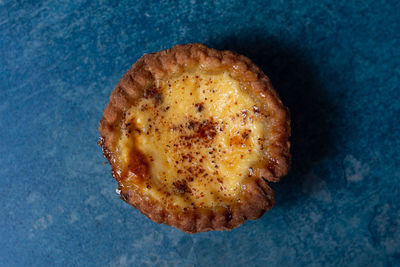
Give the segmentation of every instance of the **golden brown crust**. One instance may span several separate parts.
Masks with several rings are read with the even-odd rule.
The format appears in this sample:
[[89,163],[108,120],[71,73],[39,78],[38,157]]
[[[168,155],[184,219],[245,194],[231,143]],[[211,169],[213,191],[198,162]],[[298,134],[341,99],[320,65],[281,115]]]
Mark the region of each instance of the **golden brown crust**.
[[289,142],[290,128],[289,110],[283,105],[267,76],[247,58],[231,51],[219,51],[200,44],[177,45],[170,49],[151,54],[147,54],[140,58],[122,78],[112,93],[99,127],[103,151],[113,168],[113,176],[119,181],[119,177],[115,172],[114,148],[119,136],[119,131],[122,119],[126,110],[143,96],[143,92],[151,86],[155,80],[190,69],[198,67],[212,71],[224,70],[229,71],[232,77],[238,80],[248,88],[268,109],[270,122],[273,126],[271,134],[268,138],[271,144],[268,151],[269,159],[260,170],[257,178],[250,181],[245,185],[240,201],[230,205],[207,209],[188,209],[171,211],[156,201],[143,196],[135,190],[131,189],[121,193],[121,198],[157,223],[164,223],[178,228],[188,233],[193,233],[214,230],[230,230],[240,225],[247,219],[255,220],[261,217],[265,211],[271,209],[274,203],[274,194],[266,181],[278,182],[283,175],[287,174],[290,162]]

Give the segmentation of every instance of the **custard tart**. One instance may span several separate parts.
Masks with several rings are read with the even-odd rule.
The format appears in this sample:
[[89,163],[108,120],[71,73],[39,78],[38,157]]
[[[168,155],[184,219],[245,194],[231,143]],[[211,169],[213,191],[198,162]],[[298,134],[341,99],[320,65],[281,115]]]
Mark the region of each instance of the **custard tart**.
[[142,56],[121,79],[113,91],[99,126],[100,140],[104,155],[112,166],[112,174],[118,183],[118,191],[122,199],[133,206],[155,222],[168,224],[188,233],[194,233],[215,230],[230,230],[242,224],[248,219],[254,220],[259,218],[274,205],[274,194],[267,182],[278,182],[288,171],[290,160],[289,142],[290,128],[289,111],[282,103],[266,75],[246,57],[231,51],[219,51],[200,44],[186,44]]

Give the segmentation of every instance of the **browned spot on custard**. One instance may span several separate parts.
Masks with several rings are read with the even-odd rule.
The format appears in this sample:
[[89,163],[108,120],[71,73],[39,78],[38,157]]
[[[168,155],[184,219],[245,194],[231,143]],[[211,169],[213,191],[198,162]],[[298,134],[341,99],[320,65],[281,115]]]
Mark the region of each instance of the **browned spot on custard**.
[[237,132],[237,135],[236,135],[231,138],[230,139],[230,146],[236,146],[245,147],[249,145],[249,141],[248,137],[251,132],[251,130],[247,129],[249,130],[245,130],[242,132]]
[[175,191],[176,192],[180,194],[191,193],[191,189],[190,188],[187,184],[187,181],[185,180],[179,180],[172,183],[172,184]]
[[134,149],[131,149],[129,159],[126,170],[121,176],[122,181],[123,180],[128,176],[133,176],[136,184],[141,185],[149,178],[149,164],[147,158],[143,153],[138,150]]
[[198,112],[202,112],[204,108],[204,104],[202,103],[196,103],[195,106]]
[[245,130],[241,135],[244,141],[245,140],[246,140],[251,132],[251,130]]
[[216,128],[217,123],[211,120],[206,120],[201,123],[201,124],[198,131],[198,134],[200,138],[206,138],[211,139],[215,137],[217,133]]
[[114,177],[120,182],[125,183],[129,186],[130,181],[126,181],[128,177],[134,180],[130,182],[133,182],[139,186],[143,187],[146,180],[149,180],[149,167],[150,169],[149,160],[141,151],[136,148],[136,139],[134,135],[140,135],[141,133],[140,129],[136,128],[135,122],[134,124],[132,118],[130,121],[123,124],[121,128],[122,132],[132,141],[131,146],[128,157],[128,161],[124,169],[118,176],[116,171]]
[[[217,133],[217,127],[218,123],[213,121],[212,119],[209,120],[204,120],[200,122],[198,121],[193,120],[189,120],[186,126],[186,127],[189,131],[189,133],[185,133],[182,129],[182,134],[179,138],[179,139],[184,140],[192,140],[192,141],[200,144],[202,142],[207,142],[207,140],[213,140]],[[190,141],[187,143],[180,143],[180,145],[186,146],[190,147],[191,145]],[[175,130],[180,129],[176,126],[173,126],[172,129]],[[183,128],[182,124],[179,128]]]

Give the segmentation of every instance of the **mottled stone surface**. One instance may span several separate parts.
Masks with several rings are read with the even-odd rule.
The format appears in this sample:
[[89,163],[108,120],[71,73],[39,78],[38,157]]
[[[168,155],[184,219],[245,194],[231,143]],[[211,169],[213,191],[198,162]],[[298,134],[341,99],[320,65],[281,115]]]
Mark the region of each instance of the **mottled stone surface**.
[[[18,1],[0,0],[0,265],[11,266],[77,265],[84,266],[168,265],[177,266],[309,266],[400,266],[400,6],[399,1],[228,1]],[[277,198],[276,206],[260,220],[247,222],[244,226],[230,232],[217,232],[188,235],[165,225],[157,225],[120,200],[115,192],[116,185],[96,143],[98,136],[97,126],[114,85],[128,69],[143,53],[156,51],[187,42],[201,42],[218,49],[231,49],[249,56],[270,76],[275,87],[291,110],[293,121],[293,169],[281,183],[273,185]]]

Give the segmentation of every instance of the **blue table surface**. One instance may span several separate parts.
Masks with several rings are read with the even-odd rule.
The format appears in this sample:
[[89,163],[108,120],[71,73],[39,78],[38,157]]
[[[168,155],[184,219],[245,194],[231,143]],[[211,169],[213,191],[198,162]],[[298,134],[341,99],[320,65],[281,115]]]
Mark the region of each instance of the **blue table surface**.
[[[400,1],[330,1],[199,1],[20,1],[0,0],[0,266],[46,266],[50,265],[85,266],[223,266],[400,266]],[[189,42],[200,42],[218,49],[230,49],[246,55],[259,65],[270,78],[292,115],[292,171],[279,183],[271,185],[276,193],[276,206],[257,221],[250,221],[230,232],[213,232],[190,235],[168,226],[156,224],[119,199],[115,191],[117,186],[96,142],[99,136],[97,127],[114,86],[133,63],[145,53],[152,52]]]

